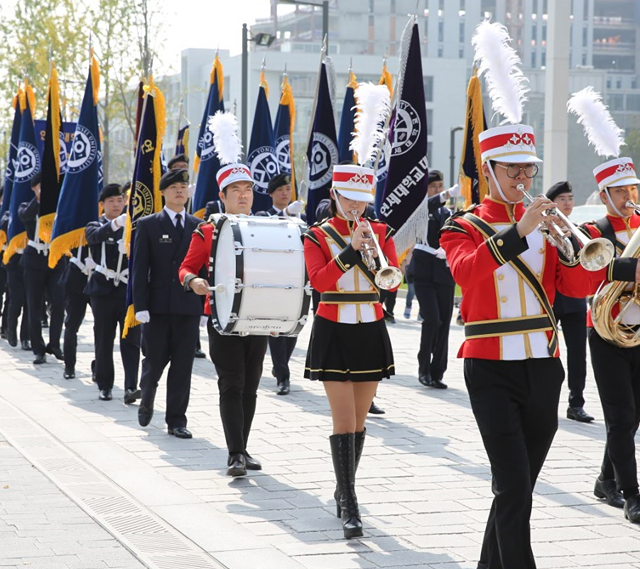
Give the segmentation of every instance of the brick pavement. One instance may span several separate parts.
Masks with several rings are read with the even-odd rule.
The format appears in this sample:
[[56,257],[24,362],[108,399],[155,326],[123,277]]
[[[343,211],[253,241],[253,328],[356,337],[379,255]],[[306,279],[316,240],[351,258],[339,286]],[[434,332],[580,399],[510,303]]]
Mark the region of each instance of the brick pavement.
[[[365,528],[365,538],[345,542],[333,508],[333,476],[327,438],[331,427],[329,411],[321,385],[300,379],[310,327],[304,330],[293,358],[293,388],[289,397],[276,396],[267,358],[249,450],[263,462],[264,470],[237,481],[224,477],[226,454],[217,406],[217,391],[213,366],[209,360],[196,360],[188,422],[195,438],[187,442],[166,436],[161,408],[164,393],[159,391],[155,419],[146,430],[137,425],[137,408],[122,405],[122,389],[115,389],[112,402],[100,402],[89,375],[91,322],[84,323],[78,379],[67,382],[62,377],[62,366],[56,362],[35,369],[28,354],[0,344],[0,400],[32,420],[44,439],[49,436],[58,448],[101,477],[144,515],[162,525],[204,556],[232,569],[259,568],[381,568],[420,567],[443,569],[475,568],[491,496],[489,467],[469,406],[462,376],[462,362],[451,357],[446,391],[427,390],[415,378],[419,324],[401,318],[390,329],[399,374],[379,387],[378,402],[388,414],[368,421],[368,436],[358,476],[358,492]],[[533,518],[534,548],[540,568],[640,568],[640,528],[623,521],[622,512],[601,504],[591,495],[602,454],[604,434],[602,416],[593,379],[588,377],[586,409],[596,416],[596,423],[584,426],[565,419],[566,385],[560,407],[560,428],[536,489]],[[20,438],[20,429],[0,415],[0,431],[47,474],[47,467]],[[86,511],[129,547],[147,566],[160,566],[144,547],[139,548],[102,519],[103,513],[85,507]],[[176,552],[174,568],[202,566]],[[451,356],[462,341],[462,329],[452,326]],[[68,488],[69,480],[56,471],[50,475],[61,487]],[[0,543],[0,568],[8,561]],[[55,562],[64,554],[53,553]],[[124,384],[120,373],[116,385]]]

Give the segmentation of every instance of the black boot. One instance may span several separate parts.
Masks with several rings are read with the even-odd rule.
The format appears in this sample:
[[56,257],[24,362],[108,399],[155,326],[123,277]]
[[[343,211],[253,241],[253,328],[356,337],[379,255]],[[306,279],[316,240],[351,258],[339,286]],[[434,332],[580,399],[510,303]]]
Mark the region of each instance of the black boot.
[[344,535],[346,539],[363,536],[362,525],[354,486],[355,474],[355,433],[348,433],[330,436],[330,442],[334,468],[339,492],[339,505]]
[[[363,450],[364,443],[366,434],[366,428],[364,428],[363,431],[355,433],[354,441],[355,453],[355,463],[354,478],[353,482],[355,487],[355,477]],[[336,502],[337,507],[336,509],[337,513],[337,517],[341,517],[340,504],[338,497],[339,493],[338,485],[334,493],[334,498]]]

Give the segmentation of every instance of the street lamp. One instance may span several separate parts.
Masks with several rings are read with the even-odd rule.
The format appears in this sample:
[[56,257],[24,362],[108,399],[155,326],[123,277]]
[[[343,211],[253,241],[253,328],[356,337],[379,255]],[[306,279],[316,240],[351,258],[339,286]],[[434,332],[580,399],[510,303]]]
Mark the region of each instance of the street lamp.
[[[329,19],[329,0],[323,0],[316,2],[307,1],[289,0],[278,0],[279,3],[298,5],[305,5],[317,7],[322,7],[322,35],[323,41],[326,41],[328,47]],[[328,55],[328,48],[327,53]]]
[[242,27],[242,80],[241,103],[242,107],[241,126],[241,133],[242,143],[246,153],[248,148],[247,143],[248,99],[248,41],[256,42],[256,45],[267,48],[275,41],[276,36],[268,33],[259,33],[249,39],[248,27],[245,22]]
[[456,127],[452,127],[450,133],[450,187],[454,185],[454,173],[455,151],[455,133],[458,131],[464,130],[464,126],[458,126]]

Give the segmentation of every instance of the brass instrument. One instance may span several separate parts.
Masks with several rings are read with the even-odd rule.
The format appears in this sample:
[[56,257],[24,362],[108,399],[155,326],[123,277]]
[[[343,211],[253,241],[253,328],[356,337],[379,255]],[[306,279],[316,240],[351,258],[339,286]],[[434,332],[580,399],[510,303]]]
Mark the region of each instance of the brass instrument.
[[[387,260],[381,249],[381,248],[372,230],[365,235],[373,241],[374,245],[364,244],[362,248],[361,253],[364,262],[370,271],[375,274],[375,282],[378,287],[385,290],[389,290],[399,286],[403,278],[402,272],[397,268],[389,265]],[[358,214],[356,210],[352,210],[351,213],[355,222],[357,227],[365,224],[371,230],[369,223],[360,221]],[[376,255],[380,262],[380,268],[377,268]]]
[[[615,255],[615,249],[612,243],[606,238],[598,238],[590,239],[560,211],[555,208],[547,211],[546,216],[558,216],[569,231],[577,240],[580,246],[579,261],[583,268],[589,271],[597,271],[607,267]],[[555,222],[549,220],[541,223],[539,227],[546,237],[550,244],[558,248],[571,264],[576,258],[571,240]],[[516,188],[523,193],[524,197],[532,204],[534,199],[524,188],[524,184],[518,184]]]
[[[634,304],[640,306],[640,288],[638,283],[615,281],[601,284],[592,301],[592,318],[595,330],[605,340],[620,347],[628,348],[640,345],[640,322],[633,324],[622,324],[623,317]],[[638,258],[640,254],[640,231],[636,230],[619,258]],[[632,207],[640,213],[640,207],[630,201],[625,206]],[[612,312],[617,303],[621,306],[619,313],[614,317]]]

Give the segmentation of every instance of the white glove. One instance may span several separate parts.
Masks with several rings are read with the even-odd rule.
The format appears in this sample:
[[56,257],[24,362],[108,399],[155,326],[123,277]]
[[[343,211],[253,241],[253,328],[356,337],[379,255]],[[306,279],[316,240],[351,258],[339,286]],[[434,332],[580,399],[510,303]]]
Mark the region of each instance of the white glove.
[[297,215],[303,211],[304,207],[304,205],[302,201],[298,200],[293,202],[286,207],[285,212],[289,215],[293,216]]
[[138,321],[142,323],[148,323],[150,320],[150,315],[149,311],[144,311],[137,312],[136,311],[135,316]]
[[87,268],[91,270],[95,269],[97,265],[93,258],[91,257],[87,257],[84,263]]
[[461,194],[461,190],[459,185],[455,183],[455,185],[448,189],[447,192],[449,198],[456,198],[460,196]]
[[435,254],[437,258],[441,259],[446,260],[446,254],[443,248],[441,247],[437,249]]
[[127,250],[124,239],[120,239],[119,241],[118,239],[118,249],[120,254],[125,255],[127,254]]
[[111,226],[113,230],[114,231],[116,231],[120,228],[124,227],[126,223],[127,215],[128,214],[124,213],[119,216],[113,220],[111,222]]
[[188,192],[189,198],[193,198],[195,194],[196,184],[190,184],[188,187]]
[[208,322],[209,317],[206,315],[204,315],[200,317],[200,327],[206,327]]

